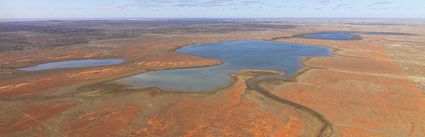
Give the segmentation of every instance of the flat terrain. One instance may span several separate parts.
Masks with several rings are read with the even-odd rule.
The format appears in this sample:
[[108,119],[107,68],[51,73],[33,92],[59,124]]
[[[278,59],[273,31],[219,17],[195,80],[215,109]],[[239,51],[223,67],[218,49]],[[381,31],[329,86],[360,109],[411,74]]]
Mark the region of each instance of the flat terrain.
[[[314,19],[232,20],[228,20],[179,20],[109,21],[48,21],[6,22],[0,23],[0,136],[85,136],[89,137],[98,136],[255,136],[380,136],[386,137],[417,136],[425,136],[425,53],[425,20],[318,20]],[[298,74],[287,79],[255,79],[264,75],[273,75],[277,72],[245,70],[233,75],[234,82],[228,86],[209,93],[178,93],[161,91],[157,88],[139,89],[126,85],[110,82],[117,79],[149,71],[178,68],[218,65],[221,61],[175,53],[176,49],[193,44],[225,41],[229,40],[268,40],[308,44],[333,49],[333,56],[307,58],[301,63],[305,66]],[[69,69],[60,69],[31,72],[20,71],[16,69],[48,62],[78,59],[103,59],[105,58],[123,58],[128,60],[122,64],[100,67]],[[323,32],[327,31],[354,31],[407,33],[416,35],[374,35],[360,34],[361,40],[330,40],[295,37],[300,34]]]

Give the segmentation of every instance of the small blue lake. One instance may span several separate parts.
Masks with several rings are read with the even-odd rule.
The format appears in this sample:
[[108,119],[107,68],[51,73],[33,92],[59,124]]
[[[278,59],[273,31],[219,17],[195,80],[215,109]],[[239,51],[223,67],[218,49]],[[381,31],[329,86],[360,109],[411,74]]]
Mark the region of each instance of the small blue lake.
[[78,68],[91,67],[106,66],[110,65],[119,64],[125,62],[125,59],[89,59],[85,60],[73,60],[67,61],[53,62],[42,64],[36,66],[23,68],[18,69],[18,70],[29,71],[37,71],[54,69],[65,68]]
[[359,40],[363,39],[358,35],[364,34],[369,35],[415,35],[413,34],[402,33],[394,32],[318,32],[320,33],[315,33],[298,35],[295,37],[301,37],[319,39],[338,40]]
[[301,36],[303,37],[318,39],[322,39],[337,40],[353,40],[355,39],[353,35],[351,33],[345,32],[324,32],[322,33],[305,34]]
[[195,55],[212,59],[221,60],[224,64],[209,67],[181,69],[154,71],[136,75],[121,79],[117,82],[128,84],[140,88],[156,87],[170,91],[193,92],[207,92],[227,85],[232,82],[230,75],[232,73],[238,72],[242,69],[250,69],[267,70],[282,71],[286,74],[282,77],[288,77],[297,73],[301,67],[300,61],[305,57],[318,56],[327,56],[331,55],[331,50],[326,48],[299,44],[256,40],[244,40],[240,41],[232,41],[188,46],[177,50],[178,53]]

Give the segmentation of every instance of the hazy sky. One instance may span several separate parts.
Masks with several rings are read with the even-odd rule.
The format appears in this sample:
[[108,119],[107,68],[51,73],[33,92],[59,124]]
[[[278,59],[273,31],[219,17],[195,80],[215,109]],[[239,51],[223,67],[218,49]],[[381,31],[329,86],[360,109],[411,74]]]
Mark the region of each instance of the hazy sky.
[[0,18],[280,18],[309,17],[316,18],[337,18],[341,17],[346,18],[425,18],[425,0],[0,0]]

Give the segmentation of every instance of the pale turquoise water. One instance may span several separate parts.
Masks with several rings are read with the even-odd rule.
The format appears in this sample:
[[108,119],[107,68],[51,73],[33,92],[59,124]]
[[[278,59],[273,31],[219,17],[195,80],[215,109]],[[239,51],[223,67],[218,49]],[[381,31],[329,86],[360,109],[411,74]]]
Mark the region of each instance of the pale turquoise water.
[[331,55],[331,51],[326,48],[305,45],[292,43],[286,43],[269,41],[251,40],[243,40],[241,41],[232,41],[206,44],[190,46],[182,48],[177,51],[178,53],[195,55],[219,60],[223,61],[223,64],[211,67],[165,70],[149,72],[133,76],[118,80],[118,82],[129,84],[141,88],[154,87],[158,87],[165,90],[188,92],[206,92],[218,88],[223,87],[231,82],[231,78],[229,74],[240,71],[242,69],[250,69],[269,70],[282,71],[286,73],[285,77],[293,75],[297,73],[301,67],[300,62],[304,57],[311,56],[327,56]]
[[65,68],[78,68],[89,67],[106,66],[110,65],[119,64],[125,62],[125,60],[123,59],[88,59],[86,60],[73,60],[67,61],[53,62],[42,64],[36,66],[23,68],[18,69],[18,70],[29,71],[37,71],[54,69]]

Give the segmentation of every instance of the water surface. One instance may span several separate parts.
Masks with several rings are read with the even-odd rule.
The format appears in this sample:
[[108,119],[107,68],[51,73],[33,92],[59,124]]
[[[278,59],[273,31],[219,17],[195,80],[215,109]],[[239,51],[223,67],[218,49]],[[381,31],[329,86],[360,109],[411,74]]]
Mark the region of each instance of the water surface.
[[322,39],[339,40],[354,40],[358,38],[354,36],[353,37],[352,33],[346,32],[321,32],[323,33],[319,33],[305,34],[301,36],[304,37],[318,39]]
[[252,69],[267,70],[282,71],[287,73],[283,76],[287,77],[295,74],[300,68],[300,62],[303,57],[312,56],[326,56],[331,55],[330,50],[326,48],[290,43],[275,42],[271,41],[249,40],[245,40],[241,41],[234,41],[196,45],[182,48],[177,51],[179,53],[195,55],[223,61],[223,64],[209,67],[184,69],[166,70],[149,72],[133,76],[118,80],[118,82],[129,84],[141,88],[154,87],[158,87],[162,89],[171,91],[194,92],[206,92],[218,88],[223,87],[231,82],[231,78],[229,74],[240,71],[242,69]]
[[318,33],[315,33],[299,35],[296,37],[302,37],[318,39],[338,40],[359,40],[363,39],[358,35],[362,34],[373,35],[415,35],[413,34],[402,33],[394,32],[322,32]]
[[73,60],[67,61],[53,62],[42,64],[35,66],[31,67],[21,68],[18,70],[29,71],[37,71],[53,69],[66,68],[77,68],[90,67],[105,66],[123,63],[126,60],[122,59],[88,59],[86,60]]

